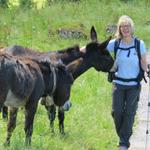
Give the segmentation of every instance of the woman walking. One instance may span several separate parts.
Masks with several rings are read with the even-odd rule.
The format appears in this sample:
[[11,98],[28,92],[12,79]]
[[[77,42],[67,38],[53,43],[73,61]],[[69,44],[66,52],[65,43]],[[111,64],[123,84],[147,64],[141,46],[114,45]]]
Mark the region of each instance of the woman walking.
[[[147,71],[146,54],[146,50],[144,42],[142,40],[138,40],[134,35],[134,23],[132,19],[128,16],[124,15],[119,18],[117,26],[116,38],[110,41],[107,47],[108,51],[113,52],[114,52],[115,58],[115,62],[113,70],[115,72],[112,80],[113,86],[112,107],[112,114],[116,130],[116,132],[119,138],[119,145],[118,145],[120,150],[126,150],[130,147],[130,143],[129,141],[132,134],[132,130],[135,116],[139,99],[141,89],[141,85],[140,82],[143,76],[143,71]],[[139,48],[139,53],[138,51]]]

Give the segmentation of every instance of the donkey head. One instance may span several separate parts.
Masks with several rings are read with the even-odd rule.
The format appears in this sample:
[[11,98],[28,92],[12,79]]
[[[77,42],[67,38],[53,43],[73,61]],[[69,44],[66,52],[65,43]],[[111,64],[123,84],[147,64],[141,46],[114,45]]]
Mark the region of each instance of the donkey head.
[[57,67],[56,84],[56,88],[53,94],[53,98],[54,102],[57,106],[61,106],[65,104],[64,103],[68,100],[69,100],[71,89],[71,85],[72,85],[74,80],[72,74],[76,69],[82,62],[82,58],[78,59],[72,62],[65,66],[62,65],[58,66]]
[[91,38],[92,42],[90,42],[90,43],[86,45],[86,54],[85,52],[86,61],[88,61],[90,66],[95,68],[98,71],[109,72],[109,71],[112,67],[113,66],[113,62],[114,62],[112,57],[108,51],[107,52],[106,48],[111,38],[110,36],[106,41],[105,41],[101,43],[98,42],[97,38],[97,34],[95,29],[92,25],[91,32]]
[[70,63],[72,61],[79,58],[80,56],[81,58],[82,53],[81,53],[78,45],[74,45],[76,46],[70,47],[68,48],[57,52],[59,53],[55,54],[57,55],[57,59],[61,59],[62,61],[65,65]]

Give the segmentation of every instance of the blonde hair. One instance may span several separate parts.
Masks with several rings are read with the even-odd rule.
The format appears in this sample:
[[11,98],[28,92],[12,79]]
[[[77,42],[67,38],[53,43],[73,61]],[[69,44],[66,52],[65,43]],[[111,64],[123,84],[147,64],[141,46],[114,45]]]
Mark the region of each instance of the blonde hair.
[[121,24],[125,22],[129,24],[130,26],[131,24],[131,33],[133,37],[134,33],[134,23],[132,19],[128,16],[126,15],[124,15],[120,17],[117,24],[117,30],[115,36],[117,38],[122,38],[122,35],[120,29]]

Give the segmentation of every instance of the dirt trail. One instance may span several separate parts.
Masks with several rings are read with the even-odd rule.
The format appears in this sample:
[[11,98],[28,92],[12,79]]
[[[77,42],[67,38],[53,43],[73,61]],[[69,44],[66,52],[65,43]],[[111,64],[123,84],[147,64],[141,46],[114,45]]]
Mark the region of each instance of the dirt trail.
[[[138,108],[137,113],[137,124],[135,128],[133,130],[133,134],[131,138],[131,146],[129,150],[150,150],[150,116],[149,119],[149,123],[148,121],[149,127],[149,133],[147,137],[148,137],[147,149],[145,149],[146,141],[146,137],[147,121],[148,105],[148,99],[150,90],[149,87],[149,79],[147,78],[148,83],[142,82],[142,88],[141,95]],[[147,60],[150,65],[150,53],[148,53]]]

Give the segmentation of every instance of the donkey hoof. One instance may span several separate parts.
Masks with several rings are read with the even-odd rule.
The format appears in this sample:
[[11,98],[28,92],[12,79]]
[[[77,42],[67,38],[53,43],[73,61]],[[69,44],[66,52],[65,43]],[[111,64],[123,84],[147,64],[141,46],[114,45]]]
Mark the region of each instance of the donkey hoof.
[[63,137],[65,134],[65,132],[64,131],[60,131],[60,133]]
[[55,133],[54,129],[51,129],[50,131],[52,135],[55,134]]

